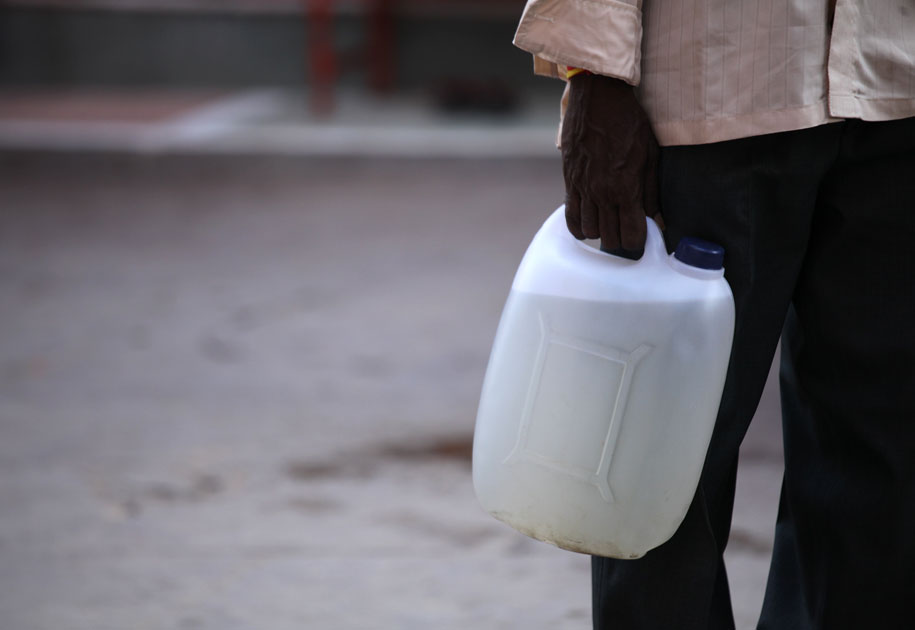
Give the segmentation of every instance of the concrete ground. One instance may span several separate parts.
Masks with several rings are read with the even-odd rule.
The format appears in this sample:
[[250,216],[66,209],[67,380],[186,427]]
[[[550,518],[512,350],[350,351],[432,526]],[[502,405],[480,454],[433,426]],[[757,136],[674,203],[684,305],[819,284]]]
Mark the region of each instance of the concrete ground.
[[[0,627],[18,630],[193,629],[582,629],[590,627],[588,558],[527,539],[486,515],[476,504],[470,482],[470,443],[479,388],[502,302],[527,241],[562,195],[557,159],[454,160],[131,157],[5,153],[0,158],[0,510]],[[739,629],[753,628],[764,588],[781,466],[774,393],[770,388],[745,448],[729,563]]]

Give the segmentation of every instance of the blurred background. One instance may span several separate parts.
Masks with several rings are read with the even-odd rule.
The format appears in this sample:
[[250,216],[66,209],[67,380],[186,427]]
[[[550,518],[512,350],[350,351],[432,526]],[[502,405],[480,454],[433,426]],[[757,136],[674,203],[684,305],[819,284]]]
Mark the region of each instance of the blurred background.
[[[481,512],[470,484],[471,439],[478,395],[498,317],[516,266],[531,236],[564,195],[555,139],[561,83],[532,76],[529,56],[510,45],[522,0],[0,0],[0,627],[18,630],[191,629],[589,628],[590,620],[589,559],[527,539]],[[739,628],[753,628],[765,583],[781,468],[775,385],[772,381],[744,448],[734,529],[728,559]]]

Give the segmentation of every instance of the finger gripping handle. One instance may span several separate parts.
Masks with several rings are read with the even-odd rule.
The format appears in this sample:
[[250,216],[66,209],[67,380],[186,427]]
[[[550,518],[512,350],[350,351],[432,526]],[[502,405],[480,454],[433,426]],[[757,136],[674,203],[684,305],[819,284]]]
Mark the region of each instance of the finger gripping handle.
[[[586,245],[574,237],[568,229],[565,218],[565,204],[554,210],[552,215],[548,218],[546,224],[554,238],[560,239],[569,245],[585,249],[614,262],[625,261],[630,264],[634,263],[629,259],[604,252]],[[668,256],[662,233],[656,222],[650,218],[646,216],[647,230],[644,254],[635,264],[649,264],[662,260]]]

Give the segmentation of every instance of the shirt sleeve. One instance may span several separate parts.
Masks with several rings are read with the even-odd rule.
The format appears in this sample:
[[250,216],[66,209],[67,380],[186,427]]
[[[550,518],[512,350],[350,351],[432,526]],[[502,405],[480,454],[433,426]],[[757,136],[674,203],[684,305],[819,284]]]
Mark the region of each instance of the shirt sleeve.
[[566,66],[586,69],[594,73],[621,79],[634,86],[640,82],[640,52],[642,32],[641,0],[527,0],[514,40],[516,46],[534,55],[534,69],[537,74],[564,79]]

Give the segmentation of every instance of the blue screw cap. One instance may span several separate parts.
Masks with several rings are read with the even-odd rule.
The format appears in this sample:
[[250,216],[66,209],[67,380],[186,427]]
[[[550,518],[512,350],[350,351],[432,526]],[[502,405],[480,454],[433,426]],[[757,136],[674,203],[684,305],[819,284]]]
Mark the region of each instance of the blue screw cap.
[[723,268],[724,254],[724,248],[717,244],[692,237],[684,237],[679,242],[674,254],[675,258],[688,265],[703,269],[718,270]]

